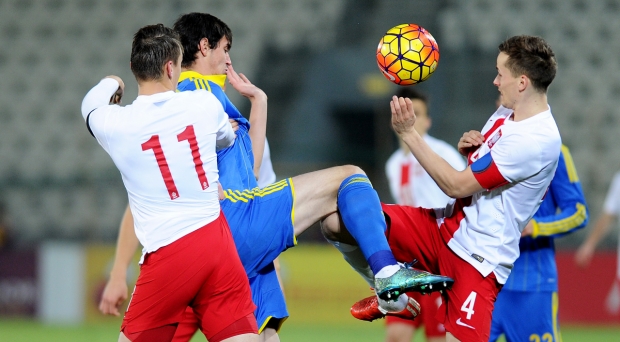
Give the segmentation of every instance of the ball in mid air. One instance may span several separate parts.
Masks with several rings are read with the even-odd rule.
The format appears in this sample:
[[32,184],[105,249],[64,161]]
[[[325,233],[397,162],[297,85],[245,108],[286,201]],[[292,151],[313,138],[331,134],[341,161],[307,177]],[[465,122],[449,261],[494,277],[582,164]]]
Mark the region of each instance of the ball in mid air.
[[424,81],[428,79],[436,69],[439,59],[439,52],[437,42],[429,32],[420,26],[415,24],[401,24],[388,30],[379,43],[376,55],[378,65],[385,77],[394,83],[403,86],[413,85]]

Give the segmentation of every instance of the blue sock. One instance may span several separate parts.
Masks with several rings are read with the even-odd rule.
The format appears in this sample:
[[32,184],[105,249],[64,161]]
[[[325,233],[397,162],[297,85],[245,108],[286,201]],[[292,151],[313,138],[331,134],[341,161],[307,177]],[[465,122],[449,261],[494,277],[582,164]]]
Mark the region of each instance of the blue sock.
[[355,239],[359,245],[374,274],[377,274],[383,267],[391,265],[396,265],[397,263],[390,249],[385,235],[386,225],[378,195],[372,186],[367,176],[360,174],[356,174],[348,177],[341,183],[338,194],[338,208],[342,219],[347,229]]

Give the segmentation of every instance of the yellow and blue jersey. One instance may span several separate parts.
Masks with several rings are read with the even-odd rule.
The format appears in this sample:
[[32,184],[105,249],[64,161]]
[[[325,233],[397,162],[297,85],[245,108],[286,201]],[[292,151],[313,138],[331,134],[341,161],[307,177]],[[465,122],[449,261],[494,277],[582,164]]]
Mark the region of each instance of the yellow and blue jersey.
[[217,160],[219,171],[219,180],[225,190],[226,198],[219,203],[229,224],[238,253],[249,279],[253,300],[257,307],[255,313],[260,333],[273,319],[278,328],[288,316],[285,300],[272,262],[280,253],[295,244],[293,229],[292,211],[294,199],[290,179],[275,183],[262,189],[258,189],[258,184],[253,172],[254,162],[251,140],[249,134],[250,124],[232,103],[223,91],[226,75],[204,75],[191,71],[183,71],[176,89],[180,91],[192,91],[202,89],[209,91],[219,100],[228,116],[239,123],[239,128],[236,133],[237,137],[233,145],[217,152]]
[[252,146],[249,134],[250,125],[248,121],[232,103],[226,95],[223,90],[225,79],[225,75],[212,75],[206,76],[193,71],[185,71],[181,74],[177,88],[180,91],[191,91],[201,89],[209,91],[220,101],[229,118],[236,120],[239,124],[236,141],[232,146],[217,152],[217,160],[219,171],[219,178],[220,182],[225,189],[241,190],[248,189],[252,189],[258,187],[257,181],[254,175],[254,159],[252,151]]
[[533,217],[534,229],[532,237],[520,238],[520,254],[506,283],[502,290],[523,291],[557,291],[557,271],[555,257],[554,238],[572,232],[585,226],[588,221],[588,211],[585,199],[570,152],[566,146],[562,146],[562,152],[559,159],[558,166],[547,193],[539,209]]

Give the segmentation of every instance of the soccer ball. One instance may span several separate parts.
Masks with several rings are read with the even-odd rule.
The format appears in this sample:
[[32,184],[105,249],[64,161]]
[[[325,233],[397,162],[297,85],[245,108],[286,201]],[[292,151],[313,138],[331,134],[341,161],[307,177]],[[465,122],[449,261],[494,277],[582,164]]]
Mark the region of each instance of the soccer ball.
[[413,85],[424,81],[428,79],[436,69],[439,59],[439,52],[437,42],[429,32],[420,26],[413,24],[402,24],[392,28],[384,35],[379,43],[376,54],[378,66],[386,78],[396,84],[403,86]]

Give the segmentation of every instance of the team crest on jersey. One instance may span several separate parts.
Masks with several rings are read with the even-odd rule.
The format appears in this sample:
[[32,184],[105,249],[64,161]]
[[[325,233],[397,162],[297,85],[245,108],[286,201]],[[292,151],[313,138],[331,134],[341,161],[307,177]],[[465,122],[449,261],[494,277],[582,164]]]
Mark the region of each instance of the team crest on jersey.
[[501,128],[493,137],[491,137],[487,143],[487,145],[490,147],[488,148],[492,148],[497,141],[501,138],[502,134]]

